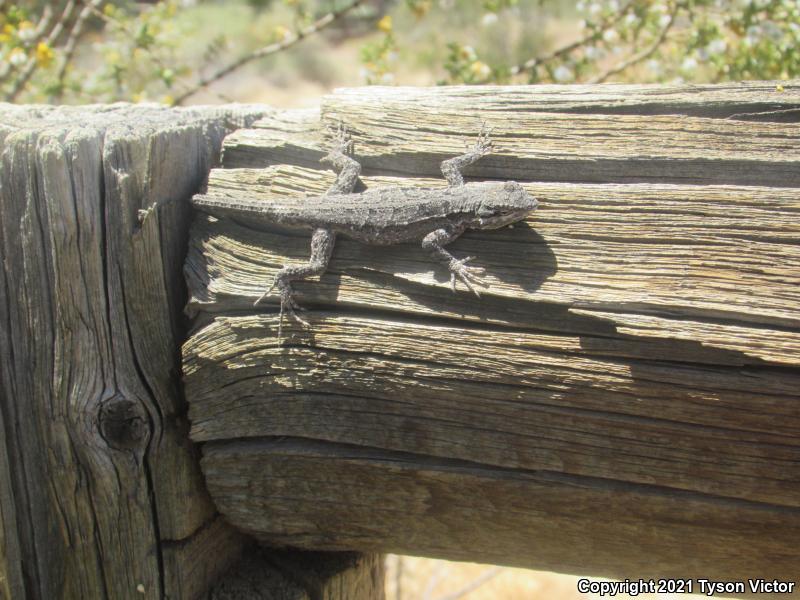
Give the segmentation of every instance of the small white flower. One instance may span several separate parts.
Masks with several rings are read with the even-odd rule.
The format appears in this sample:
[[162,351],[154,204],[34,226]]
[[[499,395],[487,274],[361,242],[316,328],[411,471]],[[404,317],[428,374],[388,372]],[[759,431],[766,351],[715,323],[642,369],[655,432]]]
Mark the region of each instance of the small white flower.
[[574,76],[572,71],[566,65],[560,65],[554,70],[553,75],[555,81],[560,82],[567,82],[572,80]]
[[618,0],[609,0],[608,4],[608,8],[613,12],[617,12],[619,9],[619,4]]
[[713,56],[723,54],[727,48],[727,41],[721,38],[717,38],[709,43],[706,47],[708,54]]
[[609,44],[613,44],[617,42],[620,38],[619,34],[616,30],[612,29],[608,29],[603,33],[602,37],[605,42]]
[[394,84],[395,79],[394,74],[393,74],[389,72],[383,74],[380,78],[380,83],[383,85],[390,85]]
[[652,73],[656,75],[660,74],[662,70],[661,63],[656,59],[650,59],[645,63],[645,67]]
[[698,65],[698,63],[696,59],[692,57],[686,57],[683,61],[681,65],[681,70],[686,72],[690,72],[696,69]]
[[12,51],[9,57],[9,61],[12,66],[18,67],[22,65],[27,61],[27,57],[25,53],[20,51],[18,52]]
[[498,22],[498,15],[493,12],[485,13],[481,19],[481,26],[488,27],[493,25]]
[[584,1],[583,0],[579,0],[576,4],[576,9],[578,12],[582,12],[586,9],[586,5]]
[[32,26],[27,28],[20,28],[18,31],[18,36],[21,41],[27,43],[34,39],[36,36],[36,31]]
[[602,11],[602,6],[598,3],[595,2],[590,5],[588,11],[590,16],[595,17],[599,15]]
[[668,26],[671,22],[673,18],[669,15],[665,14],[660,17],[658,21],[659,27],[664,28]]
[[633,13],[630,13],[625,16],[624,22],[627,26],[631,26],[635,25],[638,21],[638,17]]
[[584,51],[586,58],[590,60],[594,60],[599,59],[600,51],[597,47],[593,46],[587,46]]

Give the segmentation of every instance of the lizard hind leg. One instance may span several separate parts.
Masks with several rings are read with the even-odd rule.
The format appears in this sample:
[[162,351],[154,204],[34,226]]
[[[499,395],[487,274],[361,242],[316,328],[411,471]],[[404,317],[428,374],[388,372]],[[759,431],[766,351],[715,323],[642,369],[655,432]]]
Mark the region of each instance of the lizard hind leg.
[[280,308],[278,338],[282,337],[282,328],[284,313],[305,327],[310,327],[309,322],[299,316],[296,311],[303,310],[294,299],[294,291],[291,284],[292,281],[305,279],[312,276],[324,273],[329,263],[335,242],[335,232],[325,228],[319,228],[314,231],[311,240],[311,254],[307,263],[303,265],[295,266],[285,265],[279,270],[270,286],[255,302],[254,307],[274,289],[277,288],[280,300]]

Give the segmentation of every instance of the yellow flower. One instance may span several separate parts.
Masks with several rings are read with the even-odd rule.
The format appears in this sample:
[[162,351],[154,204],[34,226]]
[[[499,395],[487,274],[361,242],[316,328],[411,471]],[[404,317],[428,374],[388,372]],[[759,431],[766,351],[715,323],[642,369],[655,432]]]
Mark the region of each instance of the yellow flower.
[[116,8],[113,4],[109,3],[103,7],[103,12],[106,16],[110,17],[114,15]]
[[36,48],[36,52],[35,53],[37,62],[40,66],[45,67],[49,66],[52,62],[54,58],[55,54],[52,48],[45,42],[39,42]]
[[413,3],[410,7],[416,18],[421,18],[425,16],[429,11],[431,7],[431,3],[430,0],[424,0]]
[[14,33],[15,29],[13,25],[6,23],[3,27],[3,33],[4,33],[9,35]]
[[0,33],[0,44],[6,44],[10,42],[11,38],[11,36],[6,33]]
[[491,73],[490,67],[486,64],[480,61],[475,60],[470,66],[470,69],[473,74],[479,78],[484,79],[488,77]]
[[386,15],[378,21],[377,26],[379,30],[383,32],[389,34],[392,30],[392,18],[390,15]]
[[162,103],[167,105],[170,106],[174,105],[175,101],[174,97],[170,95],[164,95],[162,99]]
[[27,20],[23,21],[19,24],[19,30],[23,30],[32,29],[33,27],[33,23]]
[[273,30],[273,34],[274,38],[278,41],[285,41],[291,37],[291,31],[287,28],[281,25],[277,25]]

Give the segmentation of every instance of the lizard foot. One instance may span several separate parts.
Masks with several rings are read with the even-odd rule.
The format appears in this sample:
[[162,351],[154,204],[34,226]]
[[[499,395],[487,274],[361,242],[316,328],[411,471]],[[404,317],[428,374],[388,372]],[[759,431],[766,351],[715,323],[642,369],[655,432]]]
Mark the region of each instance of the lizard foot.
[[296,311],[304,311],[304,309],[297,304],[293,297],[293,290],[288,286],[281,289],[280,294],[281,301],[279,318],[278,335],[278,340],[282,339],[282,328],[284,315],[285,313],[303,327],[310,328],[310,323],[298,315]]
[[475,257],[467,257],[462,259],[452,259],[448,266],[450,273],[450,281],[452,290],[456,292],[456,277],[463,282],[469,290],[479,297],[480,293],[473,286],[473,284],[485,286],[487,285],[480,275],[484,272],[480,268],[468,266],[465,264]]
[[487,127],[486,123],[484,122],[480,131],[476,142],[470,150],[480,156],[484,156],[492,152],[493,148],[493,142],[490,136],[491,132],[491,128]]
[[340,121],[337,129],[331,129],[331,133],[333,137],[332,147],[329,153],[319,161],[323,163],[329,163],[333,162],[335,155],[340,154],[348,155],[352,154],[354,145],[352,138],[344,123]]
[[297,304],[293,297],[293,291],[290,285],[284,282],[279,282],[277,276],[268,289],[254,302],[253,307],[262,301],[276,286],[279,288],[280,306],[278,333],[278,339],[282,339],[282,327],[285,313],[287,315],[305,327],[310,327],[309,322],[299,316],[296,312],[306,310]]

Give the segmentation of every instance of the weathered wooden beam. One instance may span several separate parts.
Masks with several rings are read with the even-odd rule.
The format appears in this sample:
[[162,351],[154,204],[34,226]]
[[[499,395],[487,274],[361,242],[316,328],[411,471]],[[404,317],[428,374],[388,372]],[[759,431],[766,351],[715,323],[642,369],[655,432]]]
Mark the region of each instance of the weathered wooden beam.
[[[406,88],[384,88],[376,91],[343,90],[324,99],[322,113],[326,126],[335,127],[340,120],[348,123],[358,141],[359,157],[367,174],[388,172],[416,176],[439,176],[438,163],[460,152],[485,122],[493,131],[497,151],[469,168],[467,174],[482,178],[574,182],[729,184],[780,186],[800,185],[797,163],[800,158],[800,87],[795,85],[778,92],[774,86],[754,86],[730,99],[725,109],[720,108],[725,89],[713,93],[693,92],[691,87],[670,92],[659,86],[610,86],[601,88],[582,86],[556,92],[557,86],[532,86],[505,88],[449,88],[439,92],[411,91]],[[235,133],[226,144],[226,167],[259,167],[285,162],[314,167],[324,151],[313,140],[310,131],[296,124],[310,113],[295,112],[291,117],[271,118],[254,130]],[[721,117],[747,112],[757,112],[770,107],[795,107],[794,122],[749,122]],[[291,130],[296,134],[292,140],[285,139]]]
[[287,439],[211,445],[204,450],[204,466],[215,500],[235,522],[247,524],[254,535],[271,544],[289,543],[331,549],[374,546],[400,553],[417,553],[473,561],[477,557],[490,562],[617,578],[701,577],[719,580],[756,578],[792,580],[796,575],[796,535],[800,522],[797,511],[647,486],[629,486],[599,478],[574,478],[555,472],[493,469],[481,464],[462,463],[356,446]]
[[773,123],[797,117],[800,89],[795,85],[748,84],[713,87],[595,86],[340,90],[323,100],[320,125],[314,112],[275,114],[226,140],[223,167],[210,175],[208,193],[262,198],[321,193],[333,179],[320,165],[326,128],[342,120],[355,136],[355,156],[366,165],[363,185],[442,185],[437,162],[460,151],[485,121],[494,128],[497,151],[467,171],[475,178],[517,179],[542,202],[530,219],[510,230],[467,233],[451,246],[454,253],[475,255],[491,286],[480,298],[449,291],[447,276],[416,246],[373,248],[339,239],[328,273],[296,286],[301,304],[310,308],[311,329],[287,328],[279,342],[274,304],[251,307],[281,265],[308,257],[308,235],[242,218],[195,217],[185,268],[195,329],[184,349],[184,372],[193,438],[204,443],[203,471],[216,504],[231,522],[266,543],[314,548],[394,551],[612,576],[793,576],[800,519],[800,320],[800,272],[796,122]]
[[[455,251],[476,256],[476,264],[485,267],[491,293],[481,300],[467,294],[449,294],[449,278],[418,246],[371,248],[346,240],[339,241],[327,278],[297,284],[298,291],[313,305],[340,303],[364,309],[373,308],[598,336],[598,351],[617,325],[626,328],[633,336],[615,335],[619,354],[669,359],[682,339],[682,354],[686,360],[732,364],[770,362],[793,365],[800,361],[800,320],[796,308],[800,302],[800,229],[795,218],[800,204],[794,189],[721,186],[554,184],[528,183],[525,188],[540,200],[540,207],[525,224],[505,233],[469,232],[451,246]],[[301,262],[308,253],[308,237],[276,231],[259,231],[243,223],[200,216],[195,220],[185,271],[190,288],[189,310],[219,312],[249,308],[284,262]],[[208,190],[225,195],[245,194],[251,198],[322,192],[334,179],[333,174],[299,167],[280,166],[263,169],[217,169],[211,172]],[[378,176],[362,178],[366,185],[444,185],[441,180]],[[655,339],[660,335],[670,338],[659,355]]]
[[[116,105],[105,107],[0,107],[4,120],[0,182],[0,409],[3,434],[0,455],[0,499],[2,503],[2,592],[12,598],[191,598],[238,555],[239,537],[219,522],[197,466],[197,454],[188,439],[184,404],[178,381],[177,347],[182,336],[180,271],[187,232],[188,198],[200,187],[218,155],[224,133],[231,124],[246,125],[265,112],[259,107],[170,110],[163,107]],[[187,554],[203,577],[186,579]]]

